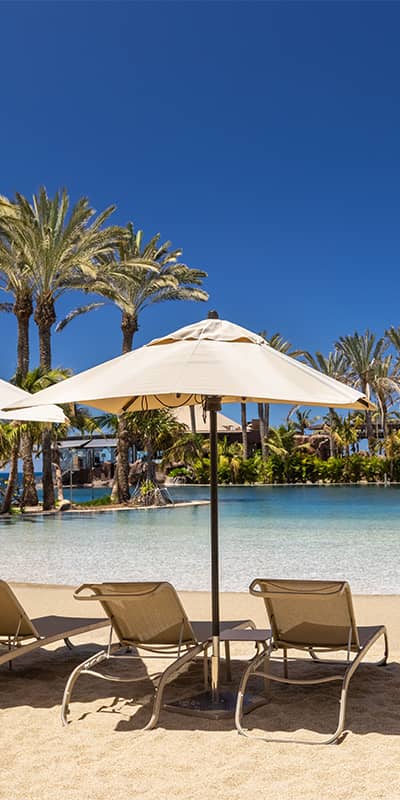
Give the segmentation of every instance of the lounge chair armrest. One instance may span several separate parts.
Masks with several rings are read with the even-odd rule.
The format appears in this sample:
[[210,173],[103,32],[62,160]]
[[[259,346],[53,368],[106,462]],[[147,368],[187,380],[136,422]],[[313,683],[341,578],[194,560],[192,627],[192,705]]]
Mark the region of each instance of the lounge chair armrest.
[[292,598],[296,595],[300,595],[303,597],[324,597],[328,598],[333,595],[340,595],[344,594],[347,588],[347,584],[343,582],[340,588],[332,588],[329,592],[316,590],[312,591],[309,591],[297,588],[291,591],[286,587],[284,587],[279,591],[279,582],[276,580],[276,588],[272,591],[266,591],[261,588],[265,580],[257,578],[253,580],[249,587],[249,593],[254,596],[266,598],[280,596],[278,597]]
[[[166,583],[160,583],[151,589],[147,589],[140,591],[124,591],[120,592],[98,593],[93,591],[93,585],[89,584],[83,584],[75,590],[73,596],[76,600],[85,601],[93,601],[112,600],[118,598],[125,598],[142,596],[146,596],[157,593]],[[91,590],[92,594],[83,594],[85,591],[90,592]]]
[[87,591],[92,590],[92,586],[89,584],[83,584],[74,591],[73,595],[74,599],[81,601],[94,600],[98,600],[99,596],[95,594],[90,594],[92,595],[86,594],[81,596],[86,589]]

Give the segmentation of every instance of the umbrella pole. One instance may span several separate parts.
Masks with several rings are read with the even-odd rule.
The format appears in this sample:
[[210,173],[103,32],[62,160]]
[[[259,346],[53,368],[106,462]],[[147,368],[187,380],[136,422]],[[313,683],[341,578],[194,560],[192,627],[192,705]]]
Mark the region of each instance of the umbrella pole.
[[[211,543],[211,584],[212,606],[212,646],[211,669],[211,691],[207,690],[197,695],[168,703],[164,707],[169,710],[185,714],[197,715],[213,719],[217,719],[234,716],[236,704],[236,692],[228,689],[220,689],[220,623],[219,590],[218,495],[218,468],[217,413],[221,407],[221,398],[216,396],[206,397],[206,409],[209,413],[210,431],[209,439],[210,445],[210,521]],[[265,703],[265,696],[246,694],[244,700],[245,713]]]
[[207,401],[207,408],[209,412],[210,430],[210,519],[211,541],[211,583],[212,605],[212,647],[211,670],[211,687],[213,700],[218,701],[219,695],[220,626],[219,591],[219,554],[218,531],[218,464],[217,441],[217,412],[221,407],[220,398],[209,397]]

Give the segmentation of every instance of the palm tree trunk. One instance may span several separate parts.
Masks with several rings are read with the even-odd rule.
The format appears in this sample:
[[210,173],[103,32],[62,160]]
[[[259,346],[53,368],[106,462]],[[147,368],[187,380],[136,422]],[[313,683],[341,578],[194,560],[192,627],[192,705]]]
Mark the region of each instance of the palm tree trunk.
[[[116,502],[117,497],[119,502],[126,503],[130,501],[129,478],[129,453],[130,439],[127,428],[126,420],[123,415],[119,417],[117,436],[117,450],[118,450],[115,474],[111,495],[112,502]],[[123,311],[121,322],[121,329],[123,337],[122,350],[122,354],[128,353],[132,350],[134,334],[138,331],[137,317]]]
[[386,439],[389,435],[389,431],[388,418],[387,409],[384,405],[382,417],[383,433],[383,439],[386,440]]
[[241,417],[242,439],[243,455],[243,459],[248,459],[248,443],[247,424],[246,403],[241,403]]
[[[33,312],[32,296],[30,290],[24,290],[16,295],[14,307],[14,313],[17,319],[17,375],[22,382],[27,376],[29,369],[30,354],[29,341],[29,325],[31,316]],[[21,502],[21,507],[32,506],[38,506],[38,497],[35,483],[33,459],[33,447],[31,438],[28,432],[21,435],[21,456],[23,460],[23,486]]]
[[366,432],[368,443],[368,449],[370,454],[372,454],[374,447],[375,438],[374,436],[373,425],[370,411],[365,411],[366,428]]
[[38,497],[36,487],[32,450],[33,450],[31,435],[27,432],[22,434],[21,439],[21,457],[23,461],[23,485],[21,503],[21,507],[32,506],[38,506]]
[[[39,330],[39,339],[40,365],[44,372],[48,372],[51,368],[51,328],[56,320],[53,298],[45,296],[38,299],[35,311],[34,318]],[[42,470],[43,492],[43,510],[49,510],[54,508],[55,500],[52,470],[52,455],[51,450],[52,446],[51,431],[50,427],[45,429],[42,438],[42,456],[43,466]]]
[[29,294],[26,298],[24,302],[22,298],[17,298],[14,307],[14,312],[17,319],[17,374],[21,379],[25,379],[29,369],[29,322],[33,310],[31,298]]
[[43,510],[50,510],[54,508],[55,504],[55,499],[53,479],[51,450],[52,442],[51,430],[48,428],[42,433],[42,475],[43,497]]
[[192,434],[196,434],[196,425],[195,408],[194,406],[190,406],[189,405],[191,430]]
[[265,434],[265,438],[266,456],[268,456],[268,443],[270,424],[270,404],[265,402],[264,407],[264,418]]
[[117,503],[119,498],[118,489],[118,474],[117,470],[118,458],[118,454],[117,454],[114,474],[111,491],[111,495],[110,497],[111,503]]
[[266,431],[265,428],[265,417],[264,415],[265,411],[263,403],[258,403],[259,430],[260,436],[261,448],[261,452],[263,461],[266,461],[267,455],[265,436]]
[[133,315],[129,314],[125,312],[122,312],[121,329],[123,336],[122,354],[128,353],[132,350],[133,344],[133,338],[138,329],[138,325],[137,318]]
[[329,438],[329,445],[330,457],[334,457],[335,453],[334,441],[333,434],[333,428],[334,412],[333,408],[329,408],[329,425],[330,429]]
[[18,459],[19,447],[17,443],[13,447],[10,462],[10,468],[8,482],[7,487],[1,508],[0,514],[8,513],[10,510],[14,493],[17,476],[18,466]]
[[128,503],[130,499],[129,478],[129,453],[130,439],[125,416],[121,415],[118,421],[118,452],[116,466],[116,480],[118,496],[119,503]]
[[52,459],[55,472],[55,477],[57,492],[57,498],[58,502],[63,502],[64,498],[63,486],[62,479],[62,473],[60,461],[60,455],[59,450],[57,444],[52,448]]

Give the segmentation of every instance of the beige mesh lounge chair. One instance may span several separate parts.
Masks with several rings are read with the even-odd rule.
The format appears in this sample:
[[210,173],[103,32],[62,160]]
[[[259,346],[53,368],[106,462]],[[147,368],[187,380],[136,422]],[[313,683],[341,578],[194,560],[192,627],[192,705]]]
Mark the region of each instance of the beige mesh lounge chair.
[[[253,675],[262,675],[266,682],[270,680],[286,684],[310,685],[326,683],[332,681],[341,681],[341,692],[338,724],[336,730],[328,739],[321,741],[269,738],[262,736],[253,736],[268,741],[285,741],[312,744],[330,744],[338,741],[344,730],[347,697],[350,680],[371,646],[382,636],[384,640],[384,656],[376,665],[386,665],[388,656],[388,642],[386,629],[383,625],[370,627],[357,627],[354,612],[350,588],[347,582],[255,579],[251,584],[249,590],[252,595],[263,598],[271,625],[272,637],[263,650],[252,659],[242,677],[238,694],[235,719],[236,727],[240,734],[250,736],[242,726],[243,710],[243,698],[249,678]],[[289,676],[288,649],[307,651],[313,660],[320,666],[327,663],[341,667],[342,671],[322,677],[299,679]],[[269,658],[281,651],[283,656],[283,676],[271,672]],[[346,651],[346,661],[321,659],[318,654],[327,654],[336,651]]]
[[[148,676],[156,682],[151,718],[143,730],[150,730],[156,726],[162,706],[163,694],[166,684],[177,676],[197,655],[204,654],[204,684],[208,685],[208,662],[207,653],[211,643],[211,623],[206,621],[195,622],[189,620],[175,589],[169,582],[114,583],[84,584],[76,590],[74,597],[79,600],[99,601],[111,622],[108,647],[75,668],[67,681],[62,702],[61,717],[65,726],[68,722],[69,705],[74,684],[81,674],[93,675],[106,680],[128,683],[143,680],[143,678],[123,678],[97,672],[93,669],[105,660],[109,666],[112,659],[165,658],[174,661],[163,671]],[[250,620],[221,621],[221,632],[229,629],[254,628],[254,623]],[[226,642],[227,670],[229,675],[229,642]],[[135,653],[126,652],[126,648],[135,648]],[[113,645],[112,640],[114,633],[117,640]],[[144,651],[142,656],[136,651]]]
[[108,620],[104,618],[78,618],[54,616],[50,616],[34,619],[30,619],[9,585],[4,581],[0,580],[0,665],[8,663],[10,667],[15,659],[21,657],[34,650],[63,639],[68,647],[72,649],[71,637],[104,627],[108,624]]

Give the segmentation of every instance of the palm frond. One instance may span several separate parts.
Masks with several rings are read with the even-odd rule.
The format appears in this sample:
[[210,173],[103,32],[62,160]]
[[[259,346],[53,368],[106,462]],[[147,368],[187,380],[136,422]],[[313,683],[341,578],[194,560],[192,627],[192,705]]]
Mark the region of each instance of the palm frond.
[[56,332],[60,332],[72,321],[76,318],[104,306],[104,302],[95,302],[87,305],[78,307],[71,311],[57,324],[55,328]]

